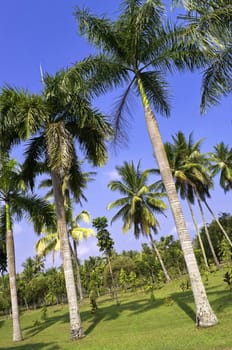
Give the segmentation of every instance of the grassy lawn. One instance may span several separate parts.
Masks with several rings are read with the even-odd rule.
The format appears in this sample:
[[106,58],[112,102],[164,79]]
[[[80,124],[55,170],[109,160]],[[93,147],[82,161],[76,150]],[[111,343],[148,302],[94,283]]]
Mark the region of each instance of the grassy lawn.
[[210,302],[220,321],[217,326],[206,329],[196,329],[195,324],[194,306],[191,291],[182,292],[179,286],[181,281],[174,281],[155,292],[155,301],[151,302],[148,295],[141,292],[124,294],[120,295],[121,306],[116,306],[109,297],[99,298],[98,303],[99,308],[95,314],[91,313],[88,299],[81,307],[81,315],[86,337],[76,343],[69,340],[69,327],[67,306],[57,306],[48,308],[46,320],[41,320],[41,310],[22,312],[21,319],[24,341],[19,343],[13,343],[11,339],[11,320],[0,318],[0,349],[21,350],[67,350],[77,349],[82,350],[133,350],[137,349],[148,350],[226,350],[232,349],[231,321],[232,317],[232,295],[223,279],[225,270],[209,275],[209,280],[206,286]]

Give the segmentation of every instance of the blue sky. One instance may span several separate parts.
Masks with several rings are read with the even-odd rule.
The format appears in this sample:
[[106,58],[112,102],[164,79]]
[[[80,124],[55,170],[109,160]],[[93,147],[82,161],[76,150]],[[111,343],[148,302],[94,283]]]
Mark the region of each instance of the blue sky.
[[[25,0],[8,0],[1,3],[0,20],[0,44],[1,50],[0,63],[0,86],[7,84],[28,89],[31,92],[39,93],[42,89],[40,74],[40,64],[44,71],[53,74],[59,69],[68,67],[94,51],[84,39],[78,36],[77,27],[73,14],[75,6],[91,8],[95,14],[106,14],[111,17],[116,16],[120,0],[102,0],[74,0],[41,0],[37,1]],[[193,74],[187,73],[182,74],[178,73],[169,78],[172,97],[172,109],[170,118],[158,117],[161,133],[164,141],[171,141],[171,136],[181,130],[187,135],[193,131],[195,140],[204,139],[202,151],[212,151],[214,145],[221,141],[230,144],[232,123],[231,122],[231,99],[223,99],[221,105],[208,110],[206,115],[200,116],[199,112],[201,71]],[[109,160],[105,166],[99,169],[94,169],[98,174],[95,181],[89,185],[86,195],[88,203],[84,203],[83,208],[89,211],[93,218],[100,216],[107,216],[110,220],[114,212],[107,212],[106,205],[117,198],[117,194],[112,192],[107,188],[107,184],[115,175],[115,166],[132,160],[136,163],[140,160],[142,169],[156,167],[152,150],[143,119],[143,112],[139,100],[134,100],[132,110],[133,117],[130,121],[129,130],[129,140],[126,147],[118,149],[117,155],[110,150]],[[37,238],[33,232],[32,226],[24,221],[14,225],[17,263],[18,270],[21,270],[21,264],[29,256],[35,256],[34,244]],[[118,251],[125,249],[140,249],[141,241],[135,241],[132,231],[124,236],[121,231],[122,222],[118,221],[109,228],[115,241],[115,246]],[[224,194],[217,184],[217,179],[210,203],[216,214],[231,211],[231,194]],[[98,106],[103,112],[109,115],[112,111],[114,102],[118,95],[117,90],[114,93],[100,98],[92,104]],[[79,255],[82,260],[90,255],[98,254],[95,239],[91,239],[79,245]],[[157,239],[160,235],[175,234],[174,223],[169,212],[167,218],[159,217],[161,227]],[[188,213],[184,208],[186,219],[191,235],[194,235],[190,217]],[[14,156],[22,160],[22,149],[14,151]],[[196,210],[199,225],[201,220]],[[86,166],[85,170],[91,170],[90,166]],[[207,214],[207,221],[212,220]],[[81,210],[80,206],[77,211]]]

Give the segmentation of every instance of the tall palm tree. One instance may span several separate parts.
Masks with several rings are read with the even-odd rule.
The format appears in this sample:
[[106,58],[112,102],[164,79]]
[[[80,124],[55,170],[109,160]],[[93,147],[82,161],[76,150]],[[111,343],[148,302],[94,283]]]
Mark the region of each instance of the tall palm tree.
[[[145,121],[152,146],[166,190],[181,244],[190,278],[196,306],[196,322],[198,326],[211,326],[217,323],[217,318],[212,310],[207,298],[204,286],[199,271],[188,231],[185,222],[183,213],[169,166],[154,110],[168,115],[169,111],[167,84],[165,77],[166,72],[176,65],[179,69],[186,68],[191,69],[202,64],[202,56],[198,56],[198,46],[193,44],[187,47],[188,41],[180,43],[176,36],[177,30],[170,32],[169,27],[164,26],[163,8],[159,0],[124,0],[121,5],[121,13],[115,22],[103,17],[99,18],[84,10],[77,9],[75,14],[81,34],[86,36],[89,42],[95,45],[99,50],[100,54],[95,59],[95,65],[91,73],[95,73],[100,76],[99,83],[95,89],[95,93],[102,93],[113,87],[126,85],[126,89],[120,101],[116,115],[116,130],[122,130],[123,113],[128,106],[126,102],[130,91],[134,90],[141,99],[144,111]],[[75,78],[75,66],[72,72]],[[104,77],[104,85],[102,81]]]
[[[85,84],[81,78],[75,82],[75,86],[68,80],[65,71],[60,71],[53,76],[45,75],[43,80],[44,86],[42,95],[30,94],[23,90],[18,90],[11,87],[4,87],[0,99],[1,122],[0,133],[3,141],[1,147],[7,148],[16,143],[33,135],[28,142],[25,154],[24,173],[25,177],[29,179],[32,187],[34,183],[33,179],[36,174],[48,169],[51,176],[56,209],[57,227],[61,245],[61,251],[69,309],[71,339],[75,340],[84,336],[77,300],[76,288],[74,278],[67,226],[63,192],[62,187],[64,177],[69,175],[69,185],[75,189],[75,181],[79,172],[79,163],[74,143],[78,143],[83,154],[95,165],[102,165],[106,161],[107,155],[105,141],[111,134],[111,128],[105,117],[96,109],[91,108],[90,98],[85,88]],[[44,161],[45,166],[41,168],[40,161]],[[7,138],[3,136],[7,133]]]
[[187,10],[187,14],[180,16],[188,25],[187,34],[199,42],[199,46],[208,57],[208,63],[203,73],[202,86],[201,111],[205,112],[206,108],[212,105],[220,103],[220,97],[230,95],[232,91],[231,83],[232,75],[232,11],[231,0],[173,0],[173,3],[182,3]]
[[162,213],[167,207],[163,200],[164,194],[158,191],[156,184],[157,183],[147,184],[149,174],[151,173],[151,170],[147,170],[141,171],[139,162],[136,168],[134,163],[124,162],[123,166],[116,168],[120,177],[120,180],[111,181],[108,186],[113,191],[117,191],[124,196],[123,197],[114,201],[108,205],[108,209],[119,207],[119,211],[112,217],[112,222],[121,217],[123,221],[123,232],[128,232],[133,226],[135,238],[139,238],[141,234],[144,235],[150,239],[153,250],[158,258],[164,273],[165,277],[168,282],[171,280],[151,233],[157,233],[157,228],[159,224],[153,212]]
[[7,261],[9,276],[11,302],[13,326],[13,341],[22,341],[22,335],[20,323],[18,302],[17,295],[16,276],[15,253],[13,231],[13,219],[20,220],[23,216],[34,223],[34,229],[39,233],[43,225],[50,225],[53,221],[54,217],[52,208],[47,202],[34,195],[31,195],[27,190],[21,176],[21,168],[14,159],[10,159],[6,156],[2,156],[0,164],[0,229],[6,238],[6,245]]
[[208,269],[208,265],[204,248],[199,229],[198,229],[192,208],[196,198],[198,204],[205,229],[205,232],[207,237],[214,261],[217,267],[221,268],[218,260],[208,231],[205,217],[201,203],[202,199],[209,195],[209,187],[213,185],[209,175],[209,171],[206,165],[208,164],[206,156],[200,152],[200,147],[202,139],[195,143],[193,141],[193,133],[190,134],[188,140],[182,132],[178,132],[176,136],[173,137],[173,143],[168,143],[165,145],[167,154],[176,184],[176,187],[179,192],[181,197],[187,201],[198,236],[199,241],[206,266]]

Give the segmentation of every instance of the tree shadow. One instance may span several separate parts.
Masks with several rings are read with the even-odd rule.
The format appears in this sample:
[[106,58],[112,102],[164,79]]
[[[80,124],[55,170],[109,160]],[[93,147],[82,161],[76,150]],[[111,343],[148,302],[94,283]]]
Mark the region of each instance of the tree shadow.
[[227,307],[231,307],[232,301],[232,292],[228,290],[221,290],[223,291],[208,292],[207,295],[211,297],[213,295],[215,295],[210,303],[215,311],[220,312],[224,311]]
[[[149,299],[143,299],[141,300],[122,303],[119,305],[113,305],[99,308],[93,315],[91,311],[87,311],[80,314],[83,321],[87,321],[88,319],[91,323],[87,329],[84,330],[86,335],[90,334],[93,330],[98,324],[99,322],[103,322],[117,319],[123,311],[131,311],[131,314],[128,316],[133,316],[135,314],[143,313],[158,307],[163,304],[162,299],[156,300],[154,302],[150,302]],[[92,322],[90,320],[92,319]]]
[[5,321],[6,320],[0,320],[0,328],[4,325]]
[[59,316],[56,316],[48,317],[46,320],[40,321],[39,320],[37,324],[35,320],[35,324],[28,327],[24,328],[24,331],[26,331],[26,334],[25,339],[32,337],[39,333],[58,322],[65,323],[69,322],[69,318],[68,313],[66,313]]
[[192,291],[190,290],[188,291],[187,291],[179,293],[172,293],[171,296],[172,298],[175,302],[185,313],[189,318],[195,322],[196,320],[196,314],[192,307],[188,304],[192,302],[193,302],[193,298]]
[[17,346],[15,343],[15,345],[11,347],[7,347],[8,350],[40,350],[45,348],[46,346],[46,350],[58,350],[62,349],[57,345],[48,343],[29,343],[31,344],[26,344]]

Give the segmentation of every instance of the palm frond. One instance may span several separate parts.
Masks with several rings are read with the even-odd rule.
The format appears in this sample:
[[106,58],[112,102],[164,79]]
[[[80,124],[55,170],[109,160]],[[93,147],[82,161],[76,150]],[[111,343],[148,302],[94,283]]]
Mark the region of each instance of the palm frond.
[[161,72],[153,71],[155,72],[150,71],[152,72],[142,72],[141,75],[141,79],[147,96],[149,100],[152,104],[156,111],[164,115],[169,115],[170,113],[169,98],[170,95],[168,91],[168,85],[164,78],[162,73]]

